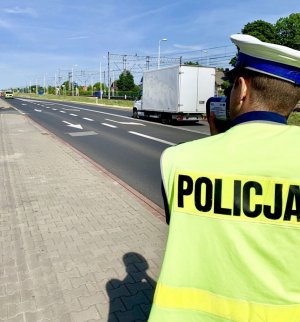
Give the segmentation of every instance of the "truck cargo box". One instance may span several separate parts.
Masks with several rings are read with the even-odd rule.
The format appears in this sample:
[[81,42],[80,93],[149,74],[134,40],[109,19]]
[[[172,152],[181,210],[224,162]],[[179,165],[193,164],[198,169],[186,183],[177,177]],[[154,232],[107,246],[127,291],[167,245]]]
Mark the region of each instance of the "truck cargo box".
[[159,117],[169,114],[172,119],[176,118],[176,114],[183,116],[187,116],[200,115],[206,112],[206,101],[215,94],[215,68],[195,66],[185,65],[160,69],[147,71],[143,73],[142,92],[142,98],[140,102],[134,106],[136,109],[136,114],[148,116]]

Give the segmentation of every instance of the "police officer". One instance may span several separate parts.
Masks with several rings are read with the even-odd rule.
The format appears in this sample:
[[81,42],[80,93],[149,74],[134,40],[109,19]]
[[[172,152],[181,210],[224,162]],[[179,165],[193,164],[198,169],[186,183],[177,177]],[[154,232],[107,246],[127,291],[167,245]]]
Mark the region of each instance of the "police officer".
[[[245,322],[293,322],[300,321],[300,159],[300,127],[287,125],[287,118],[300,99],[300,52],[286,47],[262,42],[251,36],[238,34],[230,37],[239,49],[237,65],[230,73],[233,83],[230,99],[231,128],[224,133],[169,148],[162,155],[161,168],[166,201],[166,211],[170,216],[169,234],[163,263],[155,294],[149,322],[184,322],[195,321],[226,322],[230,321]],[[211,128],[213,132],[217,131],[211,118]]]

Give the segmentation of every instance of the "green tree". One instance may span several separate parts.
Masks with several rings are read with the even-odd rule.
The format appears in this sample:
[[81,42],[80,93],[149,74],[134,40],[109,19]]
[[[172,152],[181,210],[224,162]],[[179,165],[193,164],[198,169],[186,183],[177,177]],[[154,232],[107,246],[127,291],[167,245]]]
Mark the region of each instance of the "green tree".
[[229,63],[233,66],[235,66],[237,62],[237,53],[236,56],[231,59]]
[[55,94],[56,90],[55,92],[55,87],[53,86],[48,86],[47,92],[49,93],[47,94]]
[[68,95],[69,89],[71,85],[72,84],[68,81],[64,81],[66,82],[63,82],[60,86],[61,91],[60,94],[63,95]]
[[128,70],[124,70],[120,75],[118,81],[117,79],[117,84],[118,90],[123,91],[130,91],[134,89],[135,85],[133,75]]
[[[262,41],[272,43],[283,45],[295,49],[300,50],[300,13],[294,13],[289,16],[284,18],[280,18],[274,25],[268,22],[261,20],[257,20],[253,22],[247,23],[242,30],[242,33],[254,36]],[[237,56],[236,56],[231,59],[230,63],[233,67],[235,65]]]
[[300,50],[300,13],[294,13],[289,16],[290,17],[282,18],[281,18],[276,22],[275,27],[276,32],[278,39],[278,43],[285,46],[298,50]]
[[31,93],[35,93],[36,89],[36,85],[32,85],[29,90]]
[[[96,82],[94,85],[94,89],[98,91],[99,91],[100,86],[100,82]],[[105,84],[103,83],[101,83],[101,89],[104,90],[105,88]]]
[[221,84],[221,89],[224,91],[232,86],[231,82],[227,80],[223,80],[225,81]]
[[199,66],[199,62],[195,61],[197,62],[190,61],[186,61],[188,62],[184,62],[184,65],[192,65]]
[[63,84],[66,89],[67,91],[71,86],[71,82],[67,81],[63,82],[62,84],[62,86]]
[[242,34],[247,34],[255,37],[264,42],[274,43],[278,43],[275,27],[274,25],[268,22],[261,20],[256,20],[256,21],[249,23],[246,24],[242,30]]

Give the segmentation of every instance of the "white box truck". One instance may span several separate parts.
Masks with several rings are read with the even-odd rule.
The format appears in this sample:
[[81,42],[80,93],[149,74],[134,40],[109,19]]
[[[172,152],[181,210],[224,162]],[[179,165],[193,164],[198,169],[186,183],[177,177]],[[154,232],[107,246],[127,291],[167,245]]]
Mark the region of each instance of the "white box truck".
[[5,99],[13,98],[13,91],[12,90],[8,90],[6,91],[5,91],[4,95]]
[[133,118],[144,117],[160,118],[162,122],[168,124],[175,120],[180,121],[188,120],[192,121],[196,121],[202,118],[202,115],[206,113],[206,103],[209,98],[214,96],[215,92],[215,68],[189,65],[177,66],[154,70],[145,71],[143,75],[142,84],[141,99],[134,102],[133,109]]

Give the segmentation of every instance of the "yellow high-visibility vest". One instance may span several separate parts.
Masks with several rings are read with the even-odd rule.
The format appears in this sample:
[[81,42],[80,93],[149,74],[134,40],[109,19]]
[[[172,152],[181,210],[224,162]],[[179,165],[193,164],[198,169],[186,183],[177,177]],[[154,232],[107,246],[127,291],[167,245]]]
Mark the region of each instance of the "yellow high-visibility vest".
[[165,151],[161,159],[161,168],[171,216],[168,240],[164,259],[155,294],[149,322],[226,322],[230,321],[243,322],[300,322],[300,128],[268,122],[248,122],[234,127],[222,134],[172,147]]

